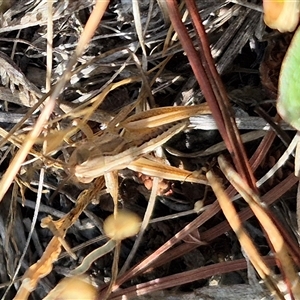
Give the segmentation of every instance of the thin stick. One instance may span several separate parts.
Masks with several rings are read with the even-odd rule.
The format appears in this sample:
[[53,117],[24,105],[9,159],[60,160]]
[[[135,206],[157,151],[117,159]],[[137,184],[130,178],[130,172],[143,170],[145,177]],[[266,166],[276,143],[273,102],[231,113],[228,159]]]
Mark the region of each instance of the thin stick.
[[123,274],[128,268],[135,254],[142,239],[146,229],[150,221],[155,204],[156,197],[158,192],[158,188],[159,178],[155,177],[153,181],[153,184],[152,188],[151,193],[147,207],[142,223],[140,231],[131,250],[131,251],[126,260],[122,268],[119,273],[119,275]]
[[46,89],[47,93],[50,89],[51,87],[51,81],[52,65],[53,53],[52,49],[53,43],[53,20],[52,16],[53,12],[53,2],[52,0],[48,0],[48,12],[47,31],[47,61],[46,80]]

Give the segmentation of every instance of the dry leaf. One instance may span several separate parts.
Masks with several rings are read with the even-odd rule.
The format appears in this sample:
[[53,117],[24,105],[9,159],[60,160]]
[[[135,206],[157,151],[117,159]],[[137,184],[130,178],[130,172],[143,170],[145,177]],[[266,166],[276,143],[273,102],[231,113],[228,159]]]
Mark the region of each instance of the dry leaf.
[[299,8],[300,4],[299,0],[294,1],[284,0],[278,0],[280,1],[272,0],[263,0],[264,16],[264,20],[267,26],[271,27],[270,28],[279,30],[281,32],[291,32],[295,30],[299,22]]

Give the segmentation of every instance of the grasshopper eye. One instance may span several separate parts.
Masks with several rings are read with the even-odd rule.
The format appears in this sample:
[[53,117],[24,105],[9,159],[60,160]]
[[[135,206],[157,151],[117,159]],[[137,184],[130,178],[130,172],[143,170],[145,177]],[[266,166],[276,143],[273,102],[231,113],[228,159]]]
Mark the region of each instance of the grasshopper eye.
[[71,156],[69,161],[70,165],[81,165],[85,162],[90,158],[90,154],[91,152],[88,148],[84,147],[80,147],[76,149],[75,149]]
[[87,161],[90,157],[90,150],[86,148],[80,148],[80,150],[79,148],[77,152],[75,149],[76,153],[77,164],[81,165],[82,164]]

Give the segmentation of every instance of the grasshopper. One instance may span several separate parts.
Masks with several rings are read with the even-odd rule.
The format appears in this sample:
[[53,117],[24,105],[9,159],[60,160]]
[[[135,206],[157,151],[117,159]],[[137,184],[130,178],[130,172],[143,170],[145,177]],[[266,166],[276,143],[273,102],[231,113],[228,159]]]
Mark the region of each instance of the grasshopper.
[[[125,168],[144,173],[150,176],[156,176],[171,180],[179,180],[207,184],[206,176],[197,175],[190,172],[173,167],[151,160],[147,157],[143,157],[164,144],[175,135],[187,128],[189,123],[188,118],[194,115],[211,113],[205,103],[200,105],[185,107],[168,107],[156,108],[136,114],[119,123],[113,130],[109,126],[102,134],[78,147],[72,154],[70,158],[70,163],[72,172],[80,182],[89,183],[94,179],[110,172],[116,171]],[[112,133],[112,131],[120,131],[120,134]],[[160,167],[162,171],[159,172]]]
[[[118,170],[126,168],[151,176],[172,180],[188,181],[203,184],[208,184],[206,177],[203,175],[194,173],[164,164],[153,159],[148,154],[165,143],[178,133],[187,128],[189,121],[189,117],[199,114],[208,114],[210,112],[206,104],[186,107],[170,107],[156,108],[133,115],[123,120],[119,121],[120,115],[111,121],[105,130],[91,140],[84,143],[75,149],[70,158],[69,164],[71,171],[79,181],[86,183],[93,181],[97,177],[104,176],[107,188],[113,199],[114,203],[114,217],[112,221],[112,228],[118,228],[118,234],[121,229],[125,234],[125,228],[121,228],[117,226],[120,215],[117,208],[118,190]],[[112,274],[111,281],[104,295],[101,299],[107,299],[117,278],[118,270],[118,262],[121,240],[117,240],[112,244],[115,249],[115,253],[112,268]],[[89,258],[97,259],[102,254],[103,248],[96,250]],[[134,228],[139,230],[140,224],[135,224],[134,222]],[[124,223],[131,223],[129,219]],[[110,238],[120,239],[116,236]]]

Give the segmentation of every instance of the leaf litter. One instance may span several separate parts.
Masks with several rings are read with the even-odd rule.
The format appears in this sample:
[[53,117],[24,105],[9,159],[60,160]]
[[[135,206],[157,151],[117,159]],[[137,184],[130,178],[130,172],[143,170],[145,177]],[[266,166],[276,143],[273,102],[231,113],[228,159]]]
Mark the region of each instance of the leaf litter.
[[[162,150],[145,156],[136,161],[134,170],[122,167],[114,190],[101,176],[90,183],[85,183],[74,177],[69,162],[75,149],[81,149],[78,164],[89,162],[91,152],[83,147],[88,142],[101,139],[102,146],[121,132],[123,121],[145,110],[160,106],[198,105],[203,102],[203,95],[191,70],[190,65],[176,34],[173,30],[165,1],[109,1],[101,22],[92,33],[91,41],[83,45],[82,52],[70,67],[79,40],[97,1],[52,1],[53,44],[52,48],[51,93],[61,84],[47,126],[42,125],[38,139],[34,140],[1,204],[0,224],[1,294],[2,299],[44,299],[62,278],[70,276],[94,250],[101,249],[81,280],[91,282],[97,289],[98,298],[120,299],[125,294],[128,298],[150,293],[155,296],[155,282],[159,282],[158,290],[172,289],[159,294],[158,298],[193,296],[192,290],[211,285],[216,280],[219,286],[256,283],[256,276],[247,275],[245,261],[237,239],[230,229],[220,210],[212,189],[206,184],[189,183],[188,177],[203,178],[207,170],[214,170],[231,197],[235,194],[215,163],[220,152],[231,162],[226,146],[217,131],[214,116],[209,114],[193,116],[188,128],[165,144]],[[286,150],[279,137],[285,134],[287,143],[291,141],[293,129],[275,116],[276,76],[272,63],[281,60],[286,50],[281,40],[289,40],[288,35],[280,35],[265,28],[259,10],[229,1],[195,1],[204,23],[217,69],[225,85],[233,108],[240,132],[257,179],[267,173]],[[6,171],[42,111],[47,105],[46,71],[49,54],[47,47],[48,17],[49,9],[47,1],[4,1],[1,7],[0,49],[1,101],[0,121],[1,129],[1,173]],[[175,172],[171,166],[180,168],[185,177],[174,181],[161,178],[156,182],[158,194],[151,212],[147,211],[146,223],[138,245],[134,245],[136,237],[124,239],[111,254],[101,250],[109,240],[103,230],[103,222],[117,208],[111,197],[117,190],[118,209],[130,210],[143,219],[154,183],[153,176],[143,172],[143,168],[161,168],[164,163],[163,172]],[[298,237],[296,221],[296,179],[293,174],[294,162],[289,161],[259,189],[261,197],[283,225],[278,225],[290,248],[294,249]],[[235,205],[246,229],[262,256],[272,266],[272,251],[259,224],[243,201],[236,199]],[[190,16],[182,2],[181,7],[185,25],[197,49],[198,41]],[[27,250],[26,245],[35,212],[37,218]],[[259,110],[265,111],[279,126],[274,128]],[[122,149],[117,140],[115,144],[108,144],[109,152]],[[269,294],[257,284],[253,295]],[[135,250],[130,262],[125,262],[133,246]],[[69,290],[62,281],[57,289]],[[44,180],[39,182],[41,170],[45,173]],[[37,198],[42,201],[37,212]],[[115,264],[119,265],[120,273],[116,272]]]

